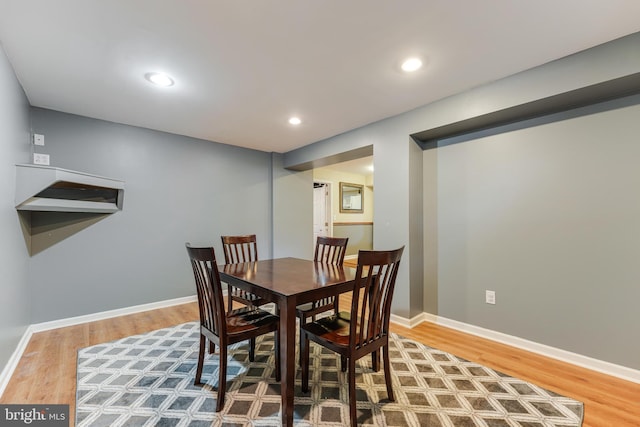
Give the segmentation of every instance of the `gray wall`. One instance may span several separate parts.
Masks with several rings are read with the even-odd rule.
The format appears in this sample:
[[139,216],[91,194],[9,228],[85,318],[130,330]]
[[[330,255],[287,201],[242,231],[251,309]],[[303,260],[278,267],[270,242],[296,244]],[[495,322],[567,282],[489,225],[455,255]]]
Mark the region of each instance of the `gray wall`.
[[[638,260],[636,206],[634,187],[640,182],[640,175],[626,174],[626,186],[605,194],[606,184],[597,182],[594,176],[610,176],[609,185],[625,183],[620,167],[627,168],[628,159],[637,159],[637,153],[630,151],[628,138],[637,134],[637,110],[632,107],[594,115],[604,119],[577,118],[572,126],[586,131],[579,133],[564,123],[544,126],[538,138],[526,137],[530,146],[506,143],[468,142],[421,153],[422,171],[409,156],[417,155],[407,138],[410,134],[635,73],[640,70],[640,32],[626,37],[465,92],[405,113],[285,154],[284,166],[291,167],[373,144],[376,181],[374,228],[374,247],[378,249],[409,245],[404,254],[392,310],[397,315],[411,318],[424,311],[528,339],[633,368],[640,368],[640,341],[633,339],[637,334],[638,269],[629,262]],[[479,214],[480,205],[488,210],[496,203],[506,203],[504,194],[495,192],[500,185],[508,185],[521,178],[509,165],[517,155],[519,167],[538,177],[548,170],[556,178],[553,184],[567,190],[568,206],[562,205],[558,187],[546,199],[541,187],[531,187],[531,199],[558,208],[545,212],[544,219],[566,222],[571,218],[586,230],[594,226],[584,237],[574,227],[563,242],[563,253],[554,252],[553,269],[536,273],[538,279],[552,277],[553,287],[544,286],[545,294],[535,293],[534,279],[520,277],[532,273],[532,260],[509,265],[499,258],[507,252],[507,235],[501,235],[502,241],[495,241]],[[522,229],[521,209],[501,218],[500,231],[508,225],[526,233],[511,245],[528,245],[527,239],[547,239],[537,243],[537,251],[544,245],[557,249],[558,235],[534,235]],[[594,217],[588,205],[593,188],[603,199],[590,199],[614,208],[606,216]],[[498,291],[498,305],[485,306],[483,295],[485,288]],[[567,142],[569,149],[540,141],[540,137]],[[471,183],[471,175],[479,182],[493,185],[492,192]],[[416,221],[416,202],[422,203],[423,221]],[[596,148],[595,139],[588,139],[590,131],[598,131],[600,145]],[[590,281],[585,283],[586,274],[582,259],[589,264]],[[474,156],[492,166],[479,169]],[[588,165],[574,163],[583,155],[588,157]],[[602,252],[603,247],[615,251],[612,258]],[[502,151],[522,146],[520,154]],[[622,230],[627,231],[627,239],[619,246]],[[527,287],[527,292],[513,292],[514,287]],[[592,173],[586,181],[576,178],[588,172]],[[421,172],[423,177],[422,186],[415,182]],[[414,251],[423,251],[423,258],[415,257]],[[531,158],[524,155],[536,145]],[[607,147],[621,152],[609,155]],[[548,159],[552,165],[544,164],[540,159]],[[601,215],[606,206],[595,210]],[[529,134],[524,130],[517,138]],[[480,266],[481,261],[493,263]]]
[[[640,368],[640,344],[637,339],[640,312],[637,307],[640,296],[640,199],[638,195],[640,147],[640,95],[621,102],[602,105],[619,108],[514,130],[432,150],[437,157],[438,219],[438,306],[440,315],[633,368]],[[484,301],[486,289],[496,291],[497,305],[486,305]],[[425,152],[425,157],[433,157],[434,153]]]
[[424,311],[423,303],[425,288],[424,284],[425,272],[424,260],[425,250],[423,238],[425,231],[424,210],[422,194],[425,186],[423,182],[424,171],[423,170],[423,162],[421,150],[418,145],[409,142],[409,199],[408,203],[409,225],[410,234],[408,244],[410,248],[409,255],[410,271],[409,269],[411,287],[410,291],[409,310],[411,317],[418,315]]
[[294,257],[313,260],[314,243],[313,238],[313,176],[312,171],[298,172],[292,172],[283,168],[283,154],[273,153],[272,157],[273,175],[272,179],[273,187],[273,253],[274,257]]
[[25,242],[21,233],[19,220],[14,205],[15,181],[16,171],[15,164],[28,162],[30,155],[29,128],[29,108],[27,99],[0,44],[0,228],[1,232],[0,245],[0,270],[2,275],[0,282],[0,368],[5,366],[30,322],[30,295],[27,275],[28,271],[28,259]]
[[345,254],[347,256],[357,255],[359,250],[373,250],[373,224],[345,223],[334,224],[333,225],[333,237],[347,238],[349,239],[347,248]]
[[31,257],[29,279],[33,292],[32,322],[36,323],[193,295],[194,291],[193,279],[184,247],[186,241],[196,244],[214,244],[219,259],[223,259],[220,242],[221,234],[257,234],[259,255],[265,258],[271,257],[271,161],[269,153],[246,149],[41,109],[31,109],[33,131],[45,135],[45,148],[41,151],[51,154],[51,165],[100,175],[125,181],[124,209]]
[[423,308],[424,312],[430,313],[435,315],[439,314],[438,307],[438,261],[439,257],[438,246],[438,150],[426,150],[422,156],[423,162],[423,222],[424,232],[423,236],[424,264],[423,272],[424,276],[424,281]]

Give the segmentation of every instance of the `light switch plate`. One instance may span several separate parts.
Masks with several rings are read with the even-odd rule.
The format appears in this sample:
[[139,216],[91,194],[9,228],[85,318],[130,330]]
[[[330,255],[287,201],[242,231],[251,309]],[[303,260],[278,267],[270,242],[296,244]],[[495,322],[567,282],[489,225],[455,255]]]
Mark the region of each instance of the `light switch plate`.
[[39,146],[44,146],[44,135],[40,134],[33,134],[33,141],[34,145]]
[[47,154],[34,153],[33,156],[33,163],[37,165],[49,165],[50,163],[50,156]]
[[490,290],[486,290],[485,293],[485,302],[488,304],[496,304],[496,295],[495,291]]

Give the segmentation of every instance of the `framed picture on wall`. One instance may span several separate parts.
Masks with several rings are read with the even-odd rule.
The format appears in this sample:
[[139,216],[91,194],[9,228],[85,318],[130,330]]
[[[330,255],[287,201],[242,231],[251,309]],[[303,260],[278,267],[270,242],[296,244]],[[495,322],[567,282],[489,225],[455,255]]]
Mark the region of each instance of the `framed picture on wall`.
[[363,213],[363,208],[364,186],[359,184],[356,184],[340,182],[340,213]]

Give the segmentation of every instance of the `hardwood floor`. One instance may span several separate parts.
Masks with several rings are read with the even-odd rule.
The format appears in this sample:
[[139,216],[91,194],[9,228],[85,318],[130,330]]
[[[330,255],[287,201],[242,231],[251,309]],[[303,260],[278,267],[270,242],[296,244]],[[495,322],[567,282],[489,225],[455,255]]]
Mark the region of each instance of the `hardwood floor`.
[[[536,384],[547,389],[585,402],[584,427],[616,426],[640,426],[640,384],[625,381],[494,342],[425,322],[412,329],[408,329],[394,324],[391,330],[401,335]],[[77,349],[198,319],[198,311],[196,302],[172,307],[99,321],[34,334],[1,399],[0,403],[70,404],[71,425],[74,425],[76,369]],[[350,302],[349,296],[343,296],[340,303],[342,307],[347,307]]]

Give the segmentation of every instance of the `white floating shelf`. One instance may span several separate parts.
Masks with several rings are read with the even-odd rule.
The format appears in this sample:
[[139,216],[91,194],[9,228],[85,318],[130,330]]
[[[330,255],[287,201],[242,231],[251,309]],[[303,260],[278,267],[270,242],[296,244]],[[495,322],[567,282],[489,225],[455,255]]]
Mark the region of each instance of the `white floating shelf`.
[[47,166],[27,164],[18,164],[16,168],[16,190],[15,197],[16,209],[28,211],[77,212],[100,213],[112,213],[122,209],[124,193],[124,182],[122,181],[81,172]]

